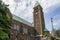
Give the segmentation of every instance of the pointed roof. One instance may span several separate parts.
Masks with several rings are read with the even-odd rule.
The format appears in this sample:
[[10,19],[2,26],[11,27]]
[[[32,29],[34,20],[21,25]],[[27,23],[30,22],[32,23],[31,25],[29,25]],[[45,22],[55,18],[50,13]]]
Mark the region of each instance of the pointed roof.
[[39,5],[40,5],[38,1],[37,0],[34,6],[35,7]]

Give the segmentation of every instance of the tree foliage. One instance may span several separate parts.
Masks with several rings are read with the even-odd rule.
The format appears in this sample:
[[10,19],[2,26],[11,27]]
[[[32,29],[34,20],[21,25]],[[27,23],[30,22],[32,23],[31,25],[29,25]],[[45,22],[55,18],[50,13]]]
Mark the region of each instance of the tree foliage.
[[60,29],[55,31],[57,32],[56,33],[57,37],[59,37],[60,39]]
[[49,35],[49,31],[45,31],[43,34],[43,37],[49,37],[50,33]]
[[0,40],[8,40],[9,36],[8,38],[9,31],[10,27],[9,29],[10,23],[10,21],[8,17],[7,16],[7,12],[8,10],[7,5],[6,5],[0,0]]

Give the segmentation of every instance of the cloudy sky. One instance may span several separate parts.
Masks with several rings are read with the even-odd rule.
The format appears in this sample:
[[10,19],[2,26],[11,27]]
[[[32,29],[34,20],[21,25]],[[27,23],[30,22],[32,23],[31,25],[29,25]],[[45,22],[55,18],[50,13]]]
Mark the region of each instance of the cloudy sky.
[[[51,18],[53,18],[53,24],[55,29],[56,29],[60,28],[60,7],[59,3],[60,5],[60,0],[37,0],[39,2],[43,9],[45,21],[45,25],[47,29],[51,31],[52,28],[51,23]],[[11,11],[11,13],[16,15],[32,23],[33,21],[33,15],[32,11],[33,13],[33,8],[36,2],[36,0],[3,0],[4,3],[5,1],[5,4],[9,4],[9,7]]]

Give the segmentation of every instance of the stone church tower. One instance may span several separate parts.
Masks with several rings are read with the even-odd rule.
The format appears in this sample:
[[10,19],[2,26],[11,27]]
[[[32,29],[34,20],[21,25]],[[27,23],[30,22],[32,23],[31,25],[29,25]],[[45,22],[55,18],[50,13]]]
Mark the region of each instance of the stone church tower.
[[45,28],[44,17],[43,13],[42,8],[38,2],[36,2],[36,3],[33,9],[34,9],[33,15],[34,19],[34,26],[36,30],[39,34],[39,36],[42,36],[44,28]]

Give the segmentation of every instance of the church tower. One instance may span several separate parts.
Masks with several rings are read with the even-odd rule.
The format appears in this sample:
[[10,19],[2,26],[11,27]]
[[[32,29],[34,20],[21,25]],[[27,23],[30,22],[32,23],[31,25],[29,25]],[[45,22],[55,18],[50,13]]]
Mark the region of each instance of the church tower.
[[44,27],[45,29],[44,17],[43,13],[42,8],[38,2],[36,2],[36,3],[33,9],[34,9],[33,15],[34,19],[34,26],[36,30],[39,34],[41,36],[43,33]]

